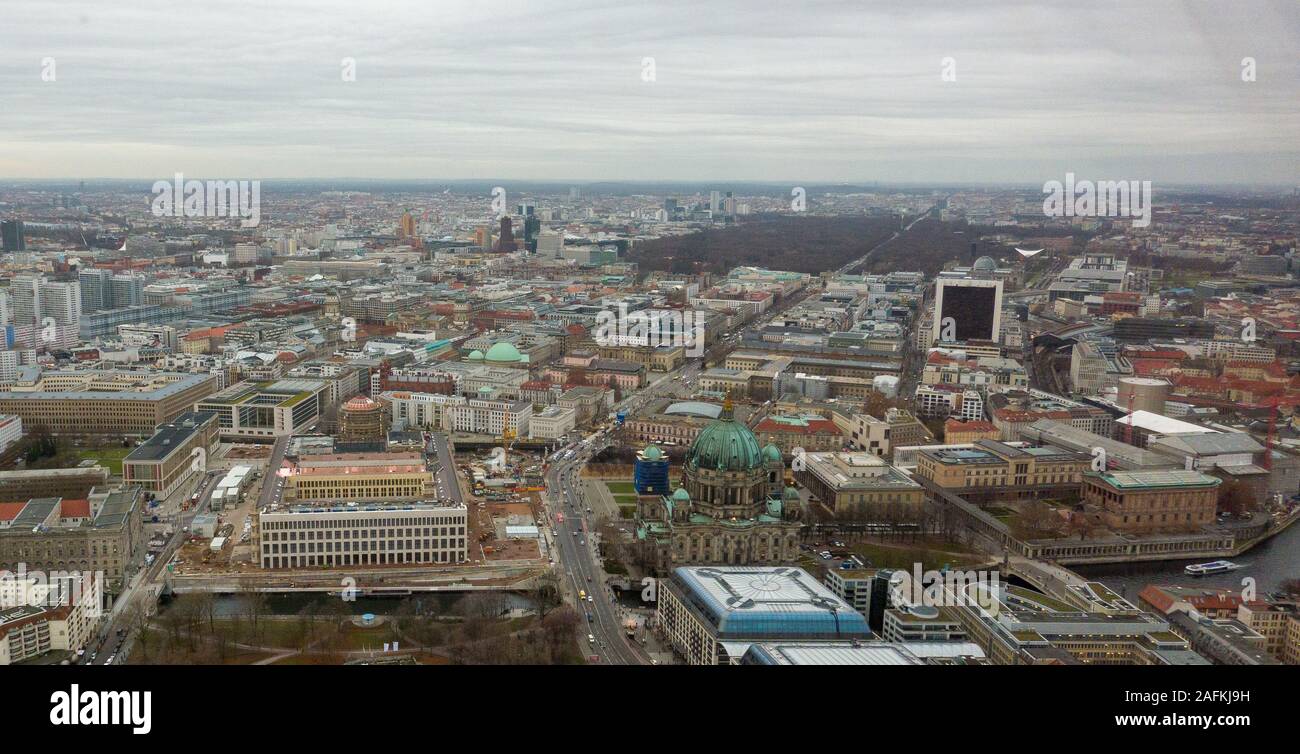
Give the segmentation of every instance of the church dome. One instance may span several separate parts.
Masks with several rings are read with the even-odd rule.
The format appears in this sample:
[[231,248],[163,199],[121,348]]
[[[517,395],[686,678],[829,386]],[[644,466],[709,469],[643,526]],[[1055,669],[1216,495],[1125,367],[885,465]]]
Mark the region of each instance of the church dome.
[[484,359],[484,355],[482,351],[478,350],[474,350],[469,353],[467,359],[472,360],[478,361]]
[[662,459],[663,454],[662,450],[657,446],[652,444],[646,447],[643,453],[644,459],[655,461]]
[[493,345],[486,353],[485,360],[489,362],[506,363],[515,363],[522,360],[522,356],[515,346],[507,342],[500,342]]
[[774,443],[770,443],[763,448],[762,452],[765,460],[780,462],[782,458],[780,449]]
[[682,503],[686,503],[690,501],[690,494],[683,488],[679,487],[674,492],[670,498],[675,502]]
[[732,418],[730,411],[724,409],[722,418],[704,428],[692,445],[687,457],[687,463],[698,468],[734,471],[755,469],[762,465],[763,453],[755,435],[748,427]]
[[343,410],[348,411],[367,411],[375,409],[379,407],[375,401],[363,395],[357,395],[347,401],[343,406]]

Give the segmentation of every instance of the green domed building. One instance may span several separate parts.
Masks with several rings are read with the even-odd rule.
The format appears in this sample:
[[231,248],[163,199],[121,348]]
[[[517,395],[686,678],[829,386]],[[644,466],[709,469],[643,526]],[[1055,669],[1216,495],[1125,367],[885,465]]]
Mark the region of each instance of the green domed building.
[[501,341],[496,343],[489,348],[485,355],[485,362],[503,365],[515,364],[523,361],[523,357],[516,346],[508,342]]
[[680,486],[671,494],[656,498],[643,497],[638,507],[638,538],[661,571],[682,565],[703,564],[749,565],[794,563],[798,556],[798,535],[801,510],[796,499],[784,496],[784,463],[779,449],[773,445],[761,446],[755,434],[743,423],[735,420],[729,399],[718,420],[703,429],[689,449],[682,467]]

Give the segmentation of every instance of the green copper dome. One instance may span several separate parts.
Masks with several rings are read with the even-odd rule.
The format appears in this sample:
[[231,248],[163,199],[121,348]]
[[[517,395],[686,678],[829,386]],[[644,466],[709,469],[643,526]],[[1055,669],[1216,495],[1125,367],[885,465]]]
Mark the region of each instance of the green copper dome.
[[644,458],[648,460],[658,460],[662,458],[663,454],[662,450],[658,446],[651,444],[644,451]]
[[757,438],[750,429],[730,416],[730,411],[724,411],[722,418],[702,430],[688,453],[687,462],[699,468],[736,471],[753,469],[762,466],[763,456]]
[[469,353],[467,358],[470,360],[483,360],[484,356],[483,352],[479,350],[474,350]]
[[683,488],[679,487],[672,495],[671,499],[675,502],[685,503],[690,501],[689,493]]
[[500,342],[495,344],[486,352],[485,359],[490,362],[512,363],[521,361],[522,357],[517,348],[513,345],[507,342]]
[[770,443],[764,447],[762,452],[765,460],[780,462],[782,458],[780,449],[774,443]]

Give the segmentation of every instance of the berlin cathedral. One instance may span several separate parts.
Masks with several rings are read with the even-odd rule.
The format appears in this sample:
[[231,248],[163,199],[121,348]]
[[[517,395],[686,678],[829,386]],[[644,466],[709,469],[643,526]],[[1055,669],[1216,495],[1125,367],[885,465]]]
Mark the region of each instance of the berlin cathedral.
[[702,430],[686,455],[680,486],[670,495],[640,498],[637,513],[637,539],[660,572],[682,565],[730,564],[735,565],[766,565],[795,563],[798,556],[799,517],[802,511],[795,488],[784,488],[784,464],[780,450],[773,443],[761,448],[756,435],[743,423],[735,420],[730,400],[726,401],[719,419]]

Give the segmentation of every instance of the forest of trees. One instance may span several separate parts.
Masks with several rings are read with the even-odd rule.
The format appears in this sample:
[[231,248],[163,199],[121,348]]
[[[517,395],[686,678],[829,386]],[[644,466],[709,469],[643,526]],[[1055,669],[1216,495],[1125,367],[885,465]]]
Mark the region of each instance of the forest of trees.
[[774,215],[765,216],[736,225],[682,236],[660,238],[638,243],[629,254],[630,260],[637,262],[642,270],[662,270],[678,274],[688,274],[704,272],[724,273],[737,266],[749,265],[814,274],[833,269],[862,256],[899,228],[896,217],[825,217]]

